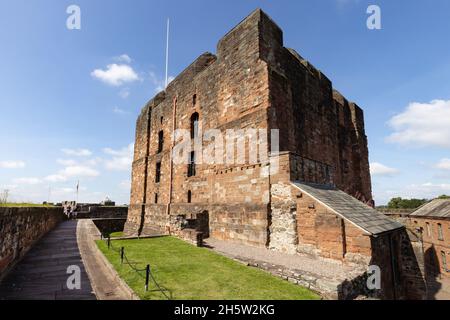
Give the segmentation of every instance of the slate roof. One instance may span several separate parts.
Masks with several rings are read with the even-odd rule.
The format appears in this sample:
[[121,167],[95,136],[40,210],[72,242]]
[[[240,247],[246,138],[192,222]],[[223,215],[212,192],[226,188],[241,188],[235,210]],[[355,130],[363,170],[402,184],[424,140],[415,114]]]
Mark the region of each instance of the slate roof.
[[293,182],[293,184],[303,192],[324,205],[336,214],[353,224],[367,233],[371,235],[376,235],[398,229],[405,227],[400,223],[386,216],[348,194],[332,186],[319,185],[313,184],[308,184],[301,182]]
[[422,206],[414,212],[409,215],[411,216],[421,217],[442,218],[450,218],[450,199],[436,199]]

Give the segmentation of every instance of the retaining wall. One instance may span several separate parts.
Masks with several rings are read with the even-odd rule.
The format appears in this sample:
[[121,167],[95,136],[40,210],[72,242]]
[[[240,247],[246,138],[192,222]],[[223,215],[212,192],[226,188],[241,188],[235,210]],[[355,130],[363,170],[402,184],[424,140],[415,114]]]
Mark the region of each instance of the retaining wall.
[[25,254],[33,245],[40,238],[55,227],[60,222],[64,219],[63,207],[48,208],[44,207],[32,207],[28,208],[12,207],[0,207],[0,282],[7,273]]

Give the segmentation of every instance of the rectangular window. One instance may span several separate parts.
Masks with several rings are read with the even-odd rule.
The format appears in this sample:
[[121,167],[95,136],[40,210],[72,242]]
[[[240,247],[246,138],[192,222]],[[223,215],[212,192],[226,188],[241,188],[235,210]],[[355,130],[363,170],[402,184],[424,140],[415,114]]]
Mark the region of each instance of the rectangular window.
[[438,239],[440,240],[444,240],[442,225],[439,222],[438,224]]
[[448,269],[446,257],[446,253],[443,251],[441,251],[442,267],[444,271],[448,271]]
[[429,237],[431,237],[431,227],[429,223],[427,222],[426,221],[426,225],[427,235]]
[[190,154],[189,158],[188,173],[188,177],[191,177],[196,175],[195,158],[195,153],[193,150]]
[[159,131],[158,136],[158,153],[162,152],[163,150],[164,134],[163,130]]
[[155,181],[157,183],[161,182],[160,181],[161,175],[161,163],[159,162],[157,163],[156,164]]
[[158,202],[158,193],[155,193],[154,198],[154,203],[157,204]]

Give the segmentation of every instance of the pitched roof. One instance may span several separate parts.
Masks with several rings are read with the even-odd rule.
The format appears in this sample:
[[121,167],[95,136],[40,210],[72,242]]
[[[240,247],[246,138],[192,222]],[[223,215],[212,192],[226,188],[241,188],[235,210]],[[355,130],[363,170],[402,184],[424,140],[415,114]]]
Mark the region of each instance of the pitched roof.
[[450,199],[436,199],[422,206],[417,210],[410,214],[410,216],[424,217],[443,218],[450,218]]
[[363,203],[346,193],[332,186],[309,184],[301,182],[293,182],[293,184],[303,192],[321,203],[336,214],[340,216],[362,230],[371,235],[376,235],[398,229],[405,227],[400,223],[380,213],[371,207]]

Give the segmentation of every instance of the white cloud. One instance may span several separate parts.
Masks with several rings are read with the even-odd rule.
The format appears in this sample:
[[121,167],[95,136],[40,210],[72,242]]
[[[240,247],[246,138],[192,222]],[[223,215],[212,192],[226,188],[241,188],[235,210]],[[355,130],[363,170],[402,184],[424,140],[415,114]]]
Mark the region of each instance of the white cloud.
[[435,165],[435,168],[442,170],[450,170],[450,159],[446,158],[442,159]]
[[440,183],[426,182],[428,183],[416,184],[412,184],[397,188],[387,189],[384,187],[375,188],[374,193],[374,197],[376,201],[377,205],[387,204],[391,198],[396,197],[401,197],[407,199],[415,198],[420,199],[433,199],[441,195],[445,194],[450,195],[450,184],[446,183]]
[[99,173],[98,171],[87,166],[77,165],[75,166],[69,166],[64,169],[64,170],[60,171],[60,175],[62,176],[69,177],[96,177],[100,174]]
[[105,160],[105,165],[108,170],[129,171],[132,163],[133,155],[134,144],[131,144],[126,147],[119,150],[115,150],[110,148],[104,148],[103,151],[106,154],[113,156],[111,159]]
[[417,146],[434,146],[450,148],[450,100],[446,101],[442,100],[434,100],[429,103],[418,103],[416,102],[409,104],[405,111],[391,118],[388,123],[395,131],[387,139],[388,142],[397,143],[404,145]]
[[124,84],[124,83],[128,83],[136,81],[140,79],[136,72],[130,66],[123,64],[111,64],[107,66],[107,70],[98,69],[94,70],[91,74],[91,76],[107,84],[114,86],[120,86]]
[[24,184],[29,185],[34,185],[42,183],[42,180],[38,178],[34,177],[22,177],[24,178],[19,178],[13,179],[13,182],[16,184],[20,184],[20,185]]
[[437,197],[443,194],[450,194],[450,184],[442,183],[442,184],[427,182],[429,183],[418,184],[414,184],[407,186],[406,191],[404,196],[411,198],[419,198],[432,199]]
[[130,190],[131,186],[131,181],[129,180],[124,180],[119,183],[119,187],[125,190]]
[[44,178],[44,180],[51,182],[62,182],[67,180],[67,177],[61,174],[52,174],[54,175],[50,175]]
[[62,165],[65,166],[72,166],[77,164],[78,163],[74,160],[70,159],[57,159],[56,161],[57,163]]
[[124,88],[120,90],[119,95],[121,98],[126,99],[130,94],[130,89],[128,88]]
[[91,156],[92,154],[92,152],[90,150],[86,149],[71,149],[65,148],[60,150],[67,155],[74,156],[82,157]]
[[370,162],[370,169],[371,175],[376,176],[391,176],[398,173],[399,172],[397,169],[389,167],[380,163],[376,162],[372,162],[371,164]]
[[25,166],[25,162],[21,161],[0,161],[0,168],[9,169],[13,169],[24,168]]
[[113,113],[122,115],[124,114],[126,114],[129,113],[124,110],[116,106],[113,109]]
[[[149,78],[151,82],[155,87],[155,92],[157,93],[161,91],[165,90],[165,80],[158,77],[155,72],[151,71],[149,73]],[[174,79],[174,77],[173,76],[169,76],[168,79],[168,83],[172,82]]]
[[132,59],[126,54],[122,54],[122,55],[116,57],[113,59],[120,62],[129,63],[127,64],[131,63]]

